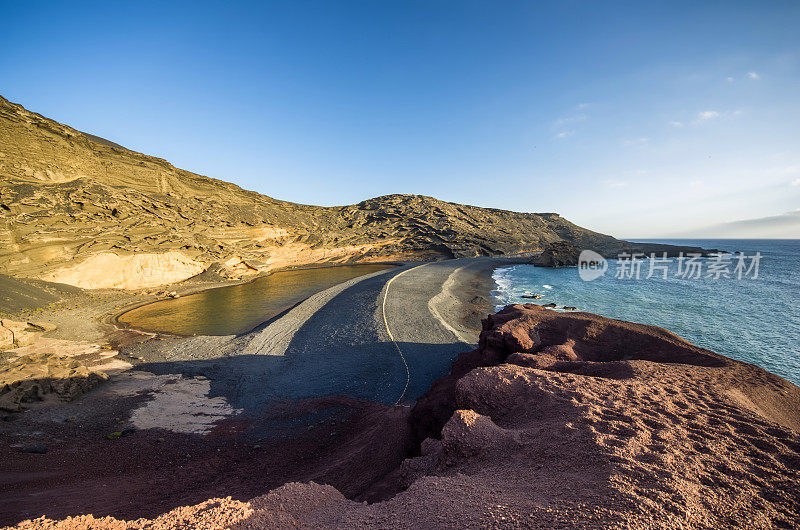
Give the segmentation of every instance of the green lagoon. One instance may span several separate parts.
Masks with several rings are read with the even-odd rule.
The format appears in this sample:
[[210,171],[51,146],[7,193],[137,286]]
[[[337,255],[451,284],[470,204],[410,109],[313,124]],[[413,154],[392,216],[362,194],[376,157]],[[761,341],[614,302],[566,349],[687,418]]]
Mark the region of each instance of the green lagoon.
[[118,321],[125,325],[141,329],[183,335],[228,335],[245,333],[312,295],[347,280],[393,267],[385,264],[364,264],[282,271],[260,278],[248,283],[211,289],[174,299],[160,300],[128,311],[118,317]]

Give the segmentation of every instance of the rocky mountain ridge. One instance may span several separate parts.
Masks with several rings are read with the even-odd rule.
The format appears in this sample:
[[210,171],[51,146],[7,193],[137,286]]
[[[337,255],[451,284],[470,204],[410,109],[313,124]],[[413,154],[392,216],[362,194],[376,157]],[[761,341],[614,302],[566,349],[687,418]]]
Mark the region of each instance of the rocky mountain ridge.
[[42,116],[0,97],[0,273],[21,277],[38,278],[88,288],[143,288],[179,281],[209,268],[227,277],[241,277],[279,268],[310,264],[399,260],[424,260],[454,257],[517,254],[541,250],[554,241],[566,240],[582,248],[618,247],[620,240],[582,228],[553,213],[522,213],[455,204],[424,196],[388,195],[341,207],[318,207],[277,200],[232,184],[179,169],[164,160],[138,153]]

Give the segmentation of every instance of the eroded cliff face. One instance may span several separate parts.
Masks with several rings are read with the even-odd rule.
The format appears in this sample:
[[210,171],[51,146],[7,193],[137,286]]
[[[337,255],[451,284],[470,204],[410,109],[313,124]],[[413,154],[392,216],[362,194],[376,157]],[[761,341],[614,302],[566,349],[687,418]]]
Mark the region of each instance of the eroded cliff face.
[[[281,201],[220,181],[178,169],[164,160],[138,153],[46,118],[0,98],[0,273],[24,277],[45,278],[81,286],[136,288],[179,281],[196,273],[195,262],[235,278],[286,266],[331,262],[357,262],[402,259],[410,260],[519,253],[539,250],[551,242],[566,239],[582,247],[615,245],[618,240],[579,227],[554,214],[519,213],[454,204],[422,196],[394,195],[371,199],[355,205],[339,207],[316,207]],[[96,267],[102,260],[117,260],[119,267]]]

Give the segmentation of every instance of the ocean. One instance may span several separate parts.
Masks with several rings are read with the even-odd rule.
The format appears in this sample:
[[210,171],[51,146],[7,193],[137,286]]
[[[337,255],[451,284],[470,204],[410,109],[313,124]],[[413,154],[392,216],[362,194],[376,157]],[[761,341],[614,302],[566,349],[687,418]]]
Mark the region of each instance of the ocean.
[[[640,260],[639,264],[609,259],[605,274],[591,281],[582,281],[577,268],[547,269],[524,264],[495,269],[496,290],[492,293],[498,308],[510,304],[531,302],[539,304],[556,303],[558,307],[573,306],[581,310],[623,320],[661,326],[698,345],[729,357],[757,365],[800,385],[800,240],[734,240],[682,239],[678,240],[634,240],[638,242],[653,242],[692,246],[742,253],[741,259],[736,254],[729,259],[701,258],[690,265],[687,259],[679,264],[676,258],[665,261]],[[522,295],[534,293],[542,295],[538,300],[526,299]],[[651,261],[654,272],[650,276]]]

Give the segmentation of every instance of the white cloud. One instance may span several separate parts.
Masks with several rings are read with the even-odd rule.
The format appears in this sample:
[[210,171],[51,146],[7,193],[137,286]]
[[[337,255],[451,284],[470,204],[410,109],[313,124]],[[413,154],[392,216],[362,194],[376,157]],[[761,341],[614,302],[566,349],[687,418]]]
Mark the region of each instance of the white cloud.
[[698,121],[705,121],[717,118],[720,116],[720,113],[716,111],[702,111],[698,113]]
[[645,137],[640,137],[640,138],[624,140],[624,145],[633,146],[644,146],[648,144],[649,140],[649,138]]
[[579,115],[564,117],[560,118],[554,122],[554,127],[560,127],[569,124],[585,121],[589,118],[584,114]]
[[574,131],[563,131],[558,133],[555,137],[558,139],[562,139],[574,135]]
[[800,186],[800,178],[796,178],[799,173],[800,175],[800,164],[791,164],[793,165],[775,166],[766,168],[758,172],[758,177],[762,179],[768,179],[774,182],[777,181],[784,181],[784,179],[796,179],[789,183],[793,186]]
[[757,73],[753,71],[747,73],[747,77],[752,80],[758,80],[760,79],[760,75]]
[[582,103],[577,105],[577,110],[584,110],[588,108],[592,104],[588,103]]
[[608,187],[617,189],[618,188],[622,188],[627,186],[627,182],[625,181],[612,179],[608,179],[608,180],[603,181],[603,184]]
[[726,78],[727,82],[731,83],[734,82],[734,78],[732,77],[728,77]]
[[669,125],[676,128],[680,128],[686,126],[697,126],[707,122],[721,118],[736,118],[744,113],[740,110],[719,112],[714,110],[705,110],[697,113],[697,117],[693,120],[689,122],[685,122],[674,120],[668,122]]

